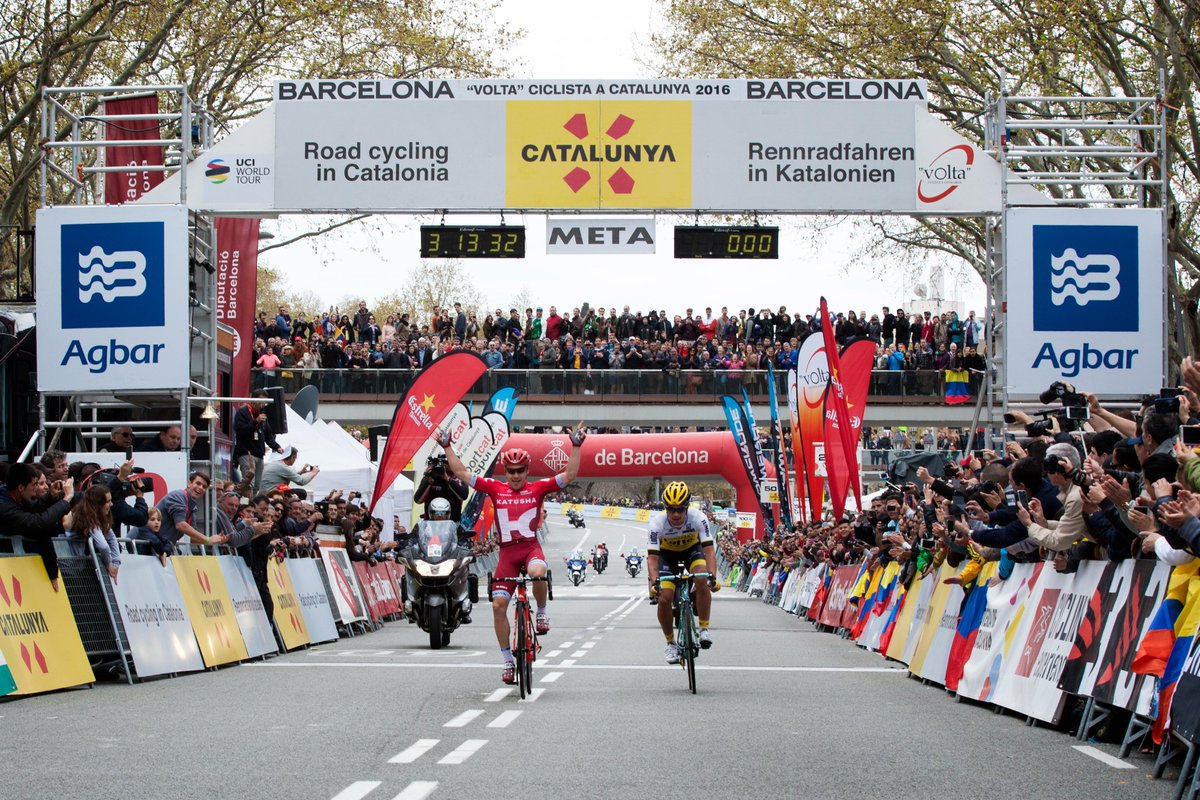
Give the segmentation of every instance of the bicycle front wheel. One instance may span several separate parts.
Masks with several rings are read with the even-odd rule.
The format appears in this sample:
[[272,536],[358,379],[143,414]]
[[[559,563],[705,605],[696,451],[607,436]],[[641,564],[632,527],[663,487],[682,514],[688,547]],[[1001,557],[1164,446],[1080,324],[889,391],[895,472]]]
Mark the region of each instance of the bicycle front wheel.
[[687,674],[689,690],[694,694],[696,693],[695,664],[695,647],[696,643],[691,613],[691,605],[690,600],[684,600],[679,607],[679,645],[682,650],[683,663]]
[[515,662],[517,682],[520,698],[524,699],[529,690],[526,674],[528,658],[531,647],[530,642],[530,631],[528,625],[528,614],[526,604],[518,603],[515,610],[516,642],[513,653]]

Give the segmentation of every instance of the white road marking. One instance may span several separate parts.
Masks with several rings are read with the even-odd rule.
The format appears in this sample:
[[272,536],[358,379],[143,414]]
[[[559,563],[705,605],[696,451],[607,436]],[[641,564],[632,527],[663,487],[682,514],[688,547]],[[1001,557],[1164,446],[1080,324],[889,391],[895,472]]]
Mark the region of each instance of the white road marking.
[[438,782],[434,781],[413,781],[392,800],[423,800],[429,797],[438,786]]
[[481,715],[484,711],[477,709],[472,709],[463,712],[459,715],[445,724],[444,727],[464,727],[477,717]]
[[486,744],[488,740],[471,739],[466,741],[453,751],[441,759],[437,764],[460,764],[466,761],[472,755]]
[[540,678],[540,682],[551,683],[555,682],[565,673],[559,672],[551,672]]
[[[577,650],[571,654],[571,659],[577,659],[587,655],[587,650]],[[566,664],[565,660],[563,663]]]
[[434,739],[421,739],[389,760],[388,763],[411,763],[418,759],[438,744],[440,740]]
[[[494,670],[494,664],[404,664],[380,662],[279,663],[271,662],[252,662],[242,665],[251,668],[361,668],[400,669],[427,668],[448,669],[481,669]],[[882,667],[875,668],[867,667],[735,666],[697,665],[697,669],[713,671],[789,672],[868,673],[893,673],[899,675],[908,675],[907,669]],[[603,664],[576,665],[571,658],[558,663],[555,668],[573,667],[577,669],[639,670],[670,669],[678,671],[679,667],[664,665],[660,667],[651,665]],[[552,666],[547,663],[542,666]]]
[[593,648],[595,645],[595,641],[601,637],[594,637],[593,641],[586,642],[581,645],[581,649],[586,650]]
[[484,702],[498,702],[508,696],[513,690],[510,688],[500,688],[491,693],[489,696],[485,698]]
[[585,530],[577,544],[573,549],[582,551],[584,542],[588,539],[591,534],[585,528]]
[[1106,753],[1092,746],[1086,745],[1074,745],[1074,749],[1099,761],[1115,769],[1135,769],[1135,765],[1129,763],[1121,759]]
[[527,697],[519,702],[526,703],[534,702],[547,690],[543,687],[539,687],[531,689]]
[[610,631],[615,630],[615,628],[610,626],[605,628],[606,631]]
[[503,712],[486,726],[489,728],[506,728],[523,713],[519,710],[508,710]]
[[597,628],[595,626],[591,626],[586,629],[589,631],[595,631]]
[[569,649],[576,646],[577,642],[573,639],[572,639],[563,643],[561,646],[562,649]]
[[356,781],[333,797],[332,800],[360,800],[383,783],[379,781]]
[[546,654],[545,658],[553,658],[557,657],[562,654],[562,649],[557,649]]

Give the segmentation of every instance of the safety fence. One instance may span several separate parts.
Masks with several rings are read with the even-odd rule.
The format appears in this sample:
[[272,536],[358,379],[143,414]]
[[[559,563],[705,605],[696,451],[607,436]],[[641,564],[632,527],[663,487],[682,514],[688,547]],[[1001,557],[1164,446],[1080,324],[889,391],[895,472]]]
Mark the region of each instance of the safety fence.
[[118,676],[130,683],[155,676],[170,676],[241,662],[373,630],[402,616],[402,567],[392,562],[352,561],[344,548],[320,548],[319,558],[295,557],[268,560],[265,568],[253,572],[244,559],[225,548],[182,548],[164,564],[155,556],[138,551],[145,544],[120,538],[120,567],[114,581],[88,542],[86,555],[60,555],[60,582],[56,591],[39,556],[27,555],[22,539],[5,537],[6,554],[0,555],[0,694],[32,694],[92,683],[99,676]]
[[1079,714],[1074,734],[1081,740],[1128,717],[1121,743],[1121,757],[1149,738],[1158,745],[1152,774],[1160,778],[1171,761],[1181,759],[1175,797],[1200,798],[1200,770],[1195,770],[1200,741],[1200,650],[1195,639],[1200,620],[1200,559],[1174,568],[1158,561],[1083,562],[1074,573],[1058,573],[1049,563],[1017,564],[1004,579],[990,562],[964,592],[959,572],[947,565],[904,586],[899,565],[789,568],[763,560],[733,564],[723,573],[726,583],[906,666],[912,676],[947,689],[959,698],[1023,714],[1029,723],[1063,724],[1071,711]]

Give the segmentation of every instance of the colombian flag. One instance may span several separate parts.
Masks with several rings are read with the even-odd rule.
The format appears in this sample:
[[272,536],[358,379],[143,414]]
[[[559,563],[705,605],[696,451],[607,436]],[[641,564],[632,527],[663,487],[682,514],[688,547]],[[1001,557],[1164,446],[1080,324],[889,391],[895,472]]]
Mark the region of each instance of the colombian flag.
[[896,625],[909,593],[905,586],[898,584],[896,590],[897,598],[890,611],[880,638],[879,652],[883,654],[887,653]]
[[947,404],[955,405],[970,402],[969,385],[969,371],[964,369],[957,370],[947,369],[945,373],[945,400]]
[[970,590],[961,611],[959,620],[951,647],[947,667],[945,685],[948,690],[956,691],[966,663],[969,659],[987,607],[988,582],[981,581]]
[[1194,560],[1186,564],[1175,567],[1171,574],[1166,595],[1155,615],[1131,667],[1132,672],[1158,676],[1158,696],[1157,714],[1152,732],[1154,741],[1160,745],[1169,727],[1169,711],[1172,698],[1200,621],[1200,560]]

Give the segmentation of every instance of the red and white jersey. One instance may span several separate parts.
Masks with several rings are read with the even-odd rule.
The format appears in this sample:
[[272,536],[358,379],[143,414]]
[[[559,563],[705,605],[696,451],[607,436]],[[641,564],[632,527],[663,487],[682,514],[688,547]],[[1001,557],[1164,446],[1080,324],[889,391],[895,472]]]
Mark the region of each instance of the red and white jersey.
[[495,512],[495,525],[499,535],[499,543],[501,547],[526,540],[534,539],[542,518],[542,504],[545,496],[562,488],[557,476],[527,483],[520,491],[514,492],[507,482],[479,476],[471,476],[471,487],[486,494],[492,499]]

